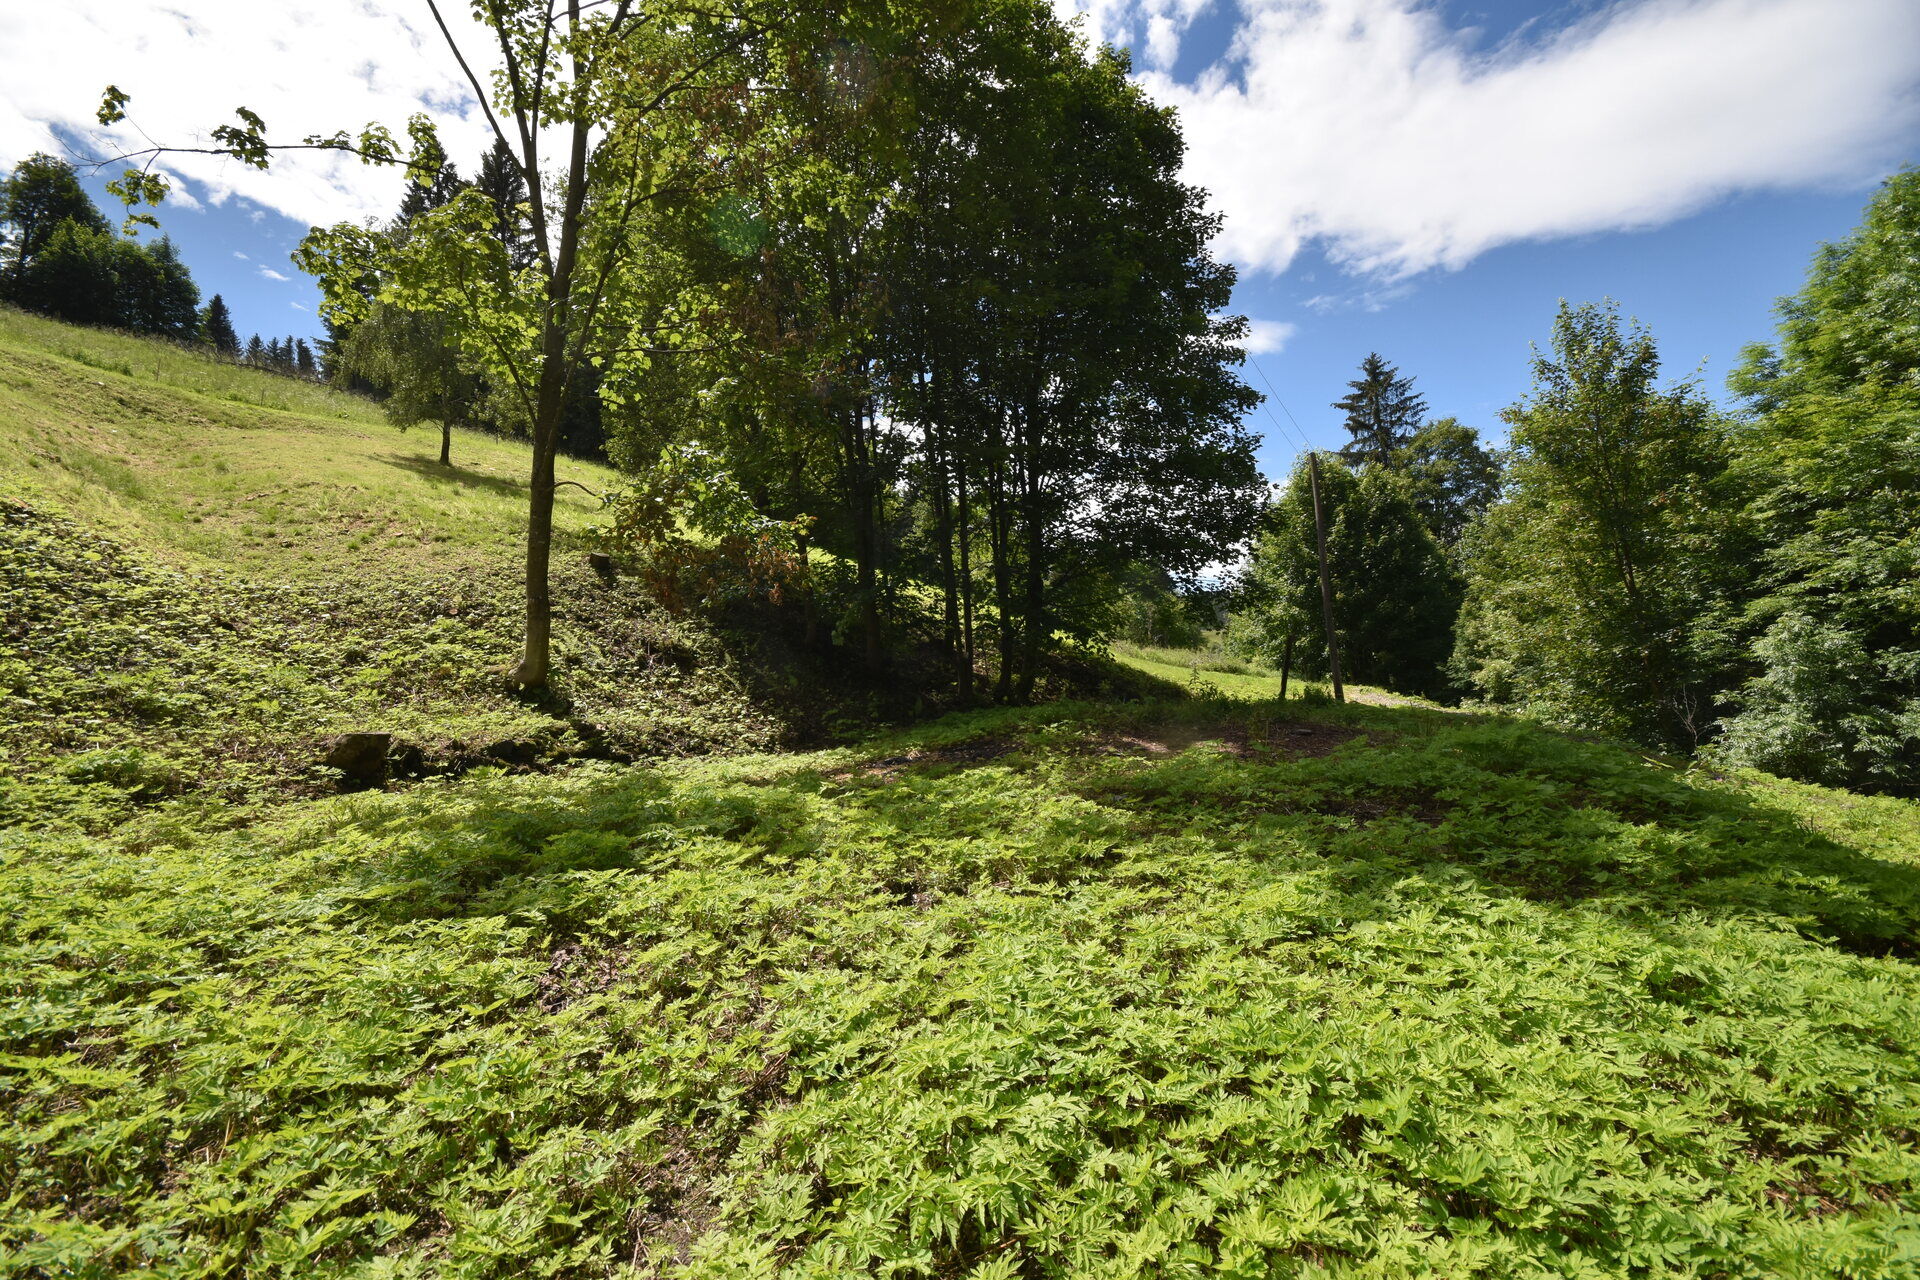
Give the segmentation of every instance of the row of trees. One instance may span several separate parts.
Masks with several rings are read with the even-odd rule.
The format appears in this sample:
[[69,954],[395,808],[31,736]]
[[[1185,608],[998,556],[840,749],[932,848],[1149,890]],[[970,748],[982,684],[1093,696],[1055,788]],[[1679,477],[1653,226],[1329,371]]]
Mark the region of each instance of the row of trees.
[[[1114,582],[1141,571],[1189,576],[1249,531],[1261,485],[1240,419],[1255,397],[1235,374],[1244,321],[1223,317],[1234,276],[1206,247],[1218,224],[1178,174],[1183,148],[1176,120],[1130,85],[1123,55],[1094,53],[1037,0],[969,0],[824,8],[774,0],[486,5],[500,76],[473,85],[497,131],[493,184],[451,173],[428,120],[414,120],[405,146],[379,128],[303,141],[409,167],[410,203],[390,225],[315,229],[300,261],[321,279],[338,340],[327,361],[382,381],[395,401],[413,394],[385,355],[409,349],[451,353],[414,399],[443,421],[489,401],[531,438],[526,646],[514,679],[532,688],[547,682],[551,619],[548,585],[555,464],[571,407],[590,397],[603,419],[610,455],[642,477],[617,510],[631,546],[671,541],[654,526],[707,512],[733,541],[798,553],[825,546],[846,569],[785,586],[878,670],[918,612],[909,583],[932,583],[956,683],[969,694],[982,671],[1004,699],[1031,695],[1050,651],[1068,637],[1100,635],[1115,622]],[[214,132],[219,151],[264,168],[278,149],[255,114]],[[748,519],[708,500],[682,509],[654,499],[667,493],[738,494]],[[123,118],[126,95],[108,91],[102,122]],[[145,178],[126,189],[144,200],[161,193]]]
[[[321,372],[319,362],[313,350],[305,340],[292,337],[263,340],[257,333],[250,337],[239,358],[244,364],[286,375],[317,379]],[[217,350],[231,354],[231,350],[217,342],[212,343]]]
[[869,45],[800,82],[781,128],[805,163],[764,167],[743,191],[682,231],[681,255],[713,305],[682,320],[686,341],[636,397],[637,418],[616,445],[635,464],[693,422],[769,517],[812,520],[815,536],[852,565],[835,622],[877,668],[917,582],[937,589],[944,645],[964,694],[984,668],[999,699],[1028,699],[1048,652],[1064,640],[1109,634],[1127,582],[1143,568],[1188,579],[1249,529],[1259,489],[1252,439],[1238,424],[1256,398],[1235,374],[1245,322],[1225,317],[1234,274],[1207,249],[1218,221],[1177,174],[1183,149],[1176,120],[1131,85],[1123,55],[1089,52],[1043,5],[985,4],[947,28],[897,33],[884,48]]
[[[1782,302],[1778,342],[1751,347],[1730,381],[1743,411],[1724,413],[1691,381],[1662,385],[1655,339],[1609,305],[1561,306],[1549,351],[1535,357],[1531,393],[1504,412],[1510,443],[1499,460],[1449,440],[1443,461],[1421,449],[1420,407],[1403,380],[1371,360],[1344,407],[1355,442],[1322,478],[1337,629],[1355,677],[1420,692],[1471,693],[1578,727],[1832,784],[1920,792],[1920,337],[1912,246],[1920,242],[1920,170],[1885,183],[1852,236],[1819,251],[1802,292]],[[1299,472],[1270,513],[1249,576],[1250,643],[1278,657],[1293,636],[1296,661],[1321,672],[1311,503]]]
[[149,246],[114,233],[67,163],[42,153],[21,161],[0,187],[0,301],[77,323],[115,327],[184,341],[199,333],[199,291],[170,241],[164,237]]
[[224,299],[216,293],[200,308],[198,288],[168,237],[148,245],[114,233],[69,163],[39,152],[20,162],[0,187],[0,301],[71,322],[116,328],[202,345],[221,355],[292,376],[319,377],[319,363],[303,338],[262,340],[256,333],[243,347]]

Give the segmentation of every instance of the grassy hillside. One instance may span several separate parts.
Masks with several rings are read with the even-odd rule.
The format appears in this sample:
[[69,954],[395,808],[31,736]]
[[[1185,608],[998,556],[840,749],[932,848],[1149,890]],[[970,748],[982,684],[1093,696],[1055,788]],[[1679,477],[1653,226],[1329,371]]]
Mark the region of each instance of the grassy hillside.
[[[83,329],[0,308],[0,494],[74,517],[91,529],[167,557],[184,567],[217,567],[280,580],[332,579],[352,565],[364,576],[427,575],[507,562],[524,521],[526,452],[517,442],[457,430],[451,469],[439,467],[437,431],[399,432],[366,400],[307,383],[212,360],[159,340]],[[578,489],[564,488],[556,518],[562,548],[589,524],[599,504]],[[613,479],[604,468],[563,459],[560,474],[602,492]]]
[[[1920,806],[1750,776],[1724,777],[1493,717],[1271,696],[1277,679],[1199,654],[1123,649],[1123,661],[1196,697],[970,712],[815,752],[775,752],[820,707],[850,723],[865,692],[811,656],[675,615],[561,557],[559,688],[538,704],[507,696],[496,673],[512,656],[518,449],[463,435],[455,477],[357,401],[147,343],[0,317],[0,1083],[0,1275],[79,1277],[1114,1277],[1909,1277],[1920,1273]],[[333,733],[369,727],[396,734],[396,785],[346,795],[318,762]]]
[[[577,488],[561,489],[557,516],[555,680],[551,694],[531,702],[508,693],[503,676],[517,655],[526,449],[516,441],[456,432],[451,469],[437,465],[437,433],[397,431],[370,402],[307,383],[211,360],[165,342],[78,328],[0,309],[0,699],[0,821],[59,822],[97,831],[154,806],[233,816],[255,803],[335,789],[324,758],[340,733],[391,733],[396,773],[413,778],[488,765],[538,769],[569,760],[763,749],[913,712],[919,695],[910,679],[874,687],[830,653],[796,647],[776,626],[724,629],[666,612],[628,580],[603,581],[584,567],[584,533],[600,518],[597,502]],[[563,459],[560,473],[600,492],[618,480],[607,469]]]
[[[1168,687],[1178,687],[1201,696],[1260,701],[1279,698],[1282,684],[1277,670],[1227,653],[1215,637],[1205,648],[1190,650],[1117,642],[1113,646],[1113,655],[1120,664]],[[1344,686],[1347,697],[1365,704],[1391,706],[1437,706],[1425,700],[1369,686],[1348,683]],[[1296,673],[1289,680],[1288,697],[1314,698],[1330,696],[1330,687],[1325,681],[1304,679]]]

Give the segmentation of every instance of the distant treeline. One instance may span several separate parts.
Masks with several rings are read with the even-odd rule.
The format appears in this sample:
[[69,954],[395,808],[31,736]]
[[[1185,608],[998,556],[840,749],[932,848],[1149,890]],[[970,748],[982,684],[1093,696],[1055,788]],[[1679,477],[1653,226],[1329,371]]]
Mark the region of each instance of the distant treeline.
[[0,301],[70,322],[114,328],[203,346],[242,363],[291,376],[319,378],[321,361],[303,338],[262,339],[257,333],[243,347],[224,299],[217,293],[201,308],[199,289],[167,236],[149,245],[115,233],[66,162],[42,153],[24,159],[0,186]]

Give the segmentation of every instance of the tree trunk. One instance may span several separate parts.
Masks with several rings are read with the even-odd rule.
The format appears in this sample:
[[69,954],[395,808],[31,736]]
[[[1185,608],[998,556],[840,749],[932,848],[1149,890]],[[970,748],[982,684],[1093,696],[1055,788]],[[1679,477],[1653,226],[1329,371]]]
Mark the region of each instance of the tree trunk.
[[513,683],[530,690],[544,688],[549,678],[552,613],[550,589],[550,569],[553,507],[555,494],[555,447],[564,400],[564,378],[557,359],[550,362],[542,374],[534,433],[526,549],[526,632],[523,656],[512,676]]
[[989,522],[991,565],[997,622],[998,669],[994,699],[1003,703],[1010,701],[1016,658],[1012,601],[1011,567],[1009,561],[1011,536],[1004,490],[1004,474],[997,471],[989,481]]
[[857,577],[859,590],[863,661],[868,673],[876,676],[885,668],[879,611],[877,497],[872,454],[867,436],[865,403],[851,410],[852,444],[855,458],[856,540]]
[[1284,645],[1280,687],[1278,700],[1284,702],[1287,696],[1289,679],[1295,644],[1295,636],[1290,630]]
[[957,538],[958,548],[958,583],[960,595],[960,694],[963,700],[970,703],[975,697],[975,632],[970,544],[971,528],[968,503],[968,491],[964,466],[956,456],[955,473]]
[[1040,449],[1043,426],[1038,405],[1038,390],[1031,391],[1021,413],[1022,453],[1020,511],[1025,534],[1026,570],[1024,587],[1021,666],[1017,694],[1019,702],[1031,703],[1042,650],[1051,642],[1051,630],[1045,619],[1046,536],[1041,500]]
[[440,465],[449,467],[452,465],[450,456],[451,430],[450,423],[443,417],[441,425],[441,447],[439,461]]
[[1026,577],[1023,607],[1022,648],[1017,697],[1024,704],[1032,701],[1042,649],[1051,641],[1051,629],[1045,622],[1045,585],[1046,563],[1044,530],[1040,516],[1037,485],[1030,475],[1023,503],[1023,518],[1026,525]]

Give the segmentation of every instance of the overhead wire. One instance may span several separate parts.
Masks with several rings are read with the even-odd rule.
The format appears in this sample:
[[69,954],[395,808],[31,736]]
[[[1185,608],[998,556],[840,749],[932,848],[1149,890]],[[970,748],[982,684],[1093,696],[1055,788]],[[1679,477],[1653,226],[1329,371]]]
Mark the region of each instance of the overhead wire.
[[1303,454],[1313,452],[1310,442],[1283,399],[1250,351],[1247,355],[1248,361],[1268,389],[1274,402],[1278,403],[1292,425],[1291,434],[1266,405],[1266,398],[1262,398],[1261,407],[1268,417],[1288,438],[1290,443],[1297,444]]

